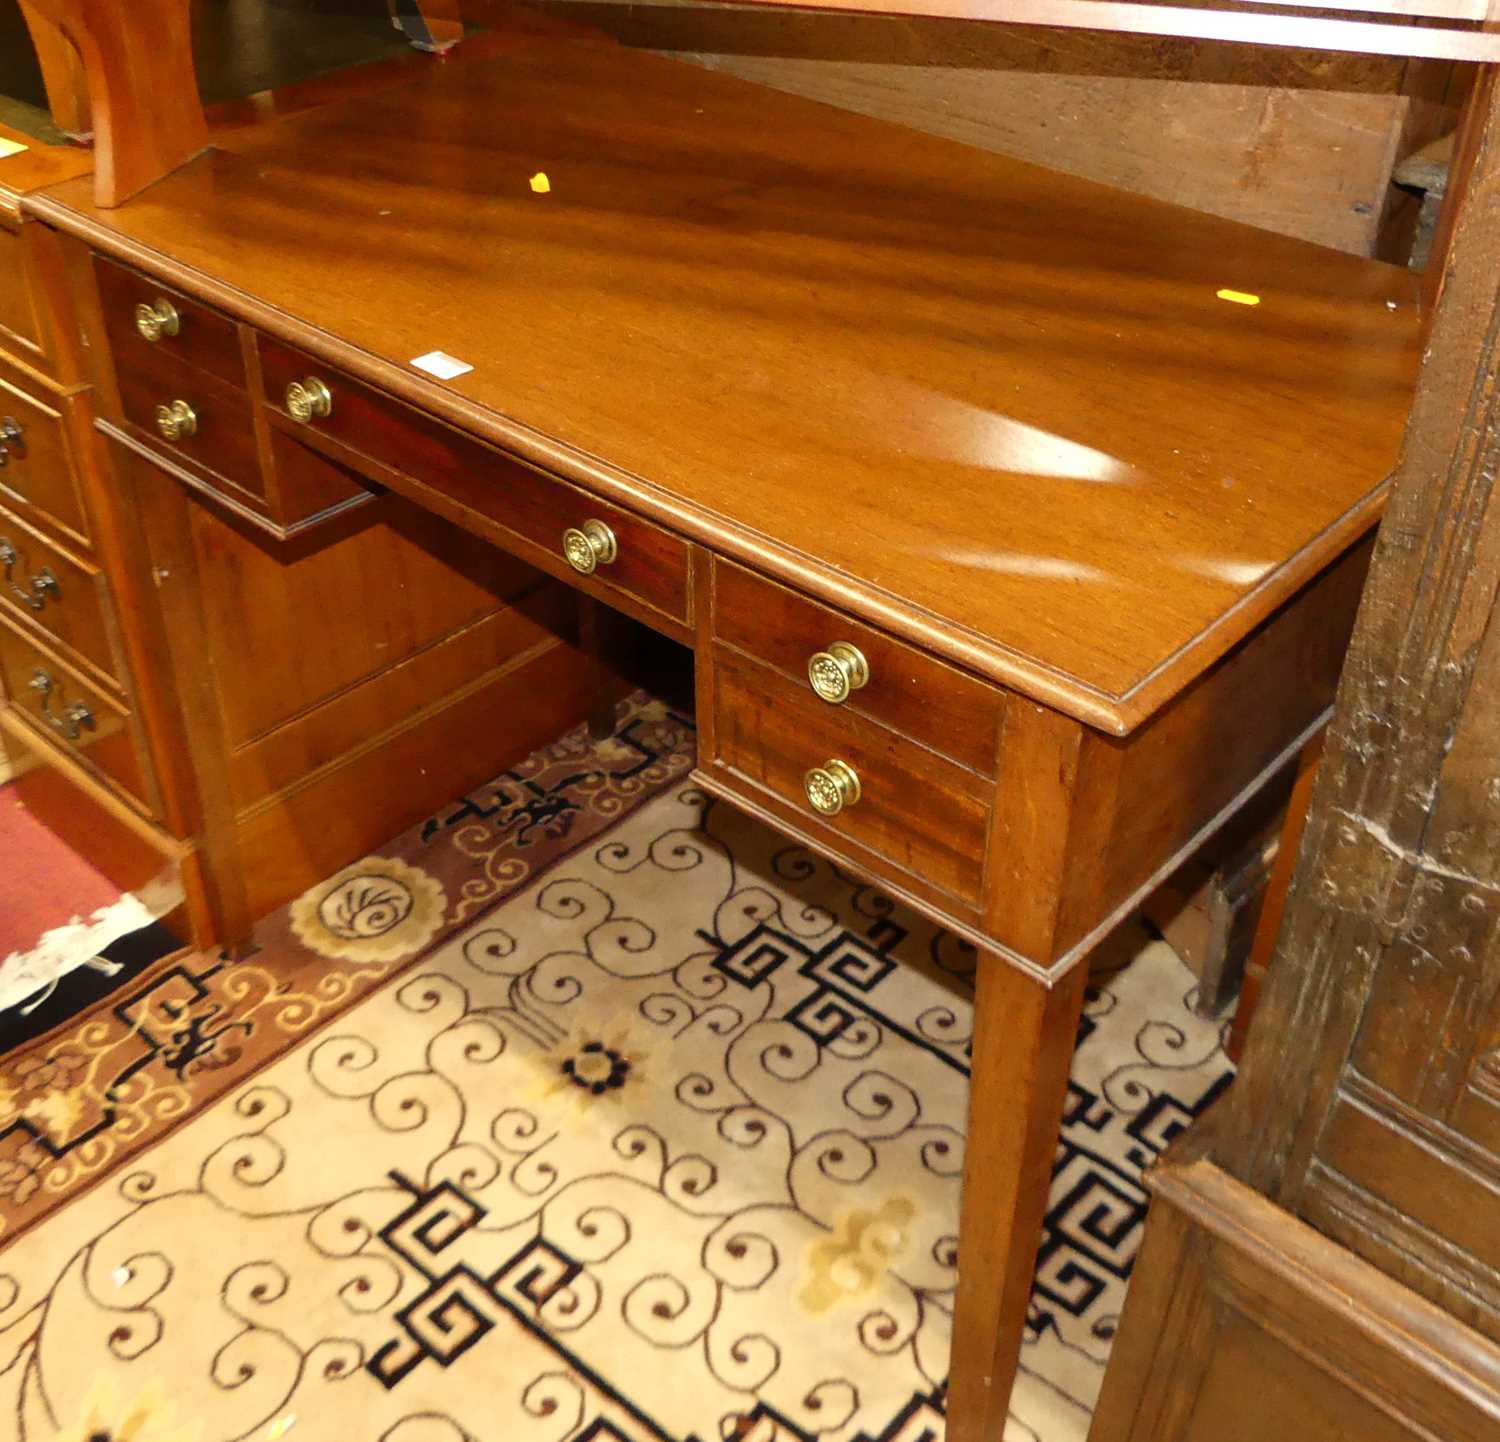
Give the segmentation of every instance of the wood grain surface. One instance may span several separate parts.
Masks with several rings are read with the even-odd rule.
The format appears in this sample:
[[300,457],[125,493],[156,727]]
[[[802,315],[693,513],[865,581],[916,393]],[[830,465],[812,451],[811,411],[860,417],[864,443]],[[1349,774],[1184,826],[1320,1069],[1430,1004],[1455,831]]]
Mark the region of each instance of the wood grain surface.
[[[1118,732],[1138,724],[1374,523],[1418,358],[1415,289],[1406,274],[602,43],[540,39],[492,61],[451,62],[441,76],[234,135],[121,210],[100,212],[77,182],[28,199],[27,206],[363,378],[959,663]],[[424,378],[409,361],[438,347],[476,367],[446,384]],[[1217,298],[1224,287],[1260,296],[1254,307]]]
[[1500,517],[1497,513],[1500,274],[1500,106],[1490,92],[1473,135],[1473,161],[1392,504],[1375,557],[1311,802],[1298,865],[1239,1079],[1230,1096],[1216,1160],[1235,1175],[1492,1339],[1500,1342],[1500,1256],[1492,1223],[1500,1204],[1500,727]]
[[[87,682],[36,636],[23,633],[11,619],[0,615],[0,682],[14,710],[48,746],[65,752],[104,777],[146,809],[156,812],[154,789],[145,765],[134,720],[119,699]],[[72,723],[68,716],[74,707],[87,708],[87,719]],[[33,681],[44,675],[50,686],[45,693],[33,687]]]
[[1150,1176],[1154,1198],[1118,1336],[1089,1435],[1090,1442],[1280,1442],[1286,1438],[1359,1438],[1363,1442],[1490,1442],[1500,1425],[1500,1348],[1206,1160],[1192,1136],[1177,1145]]
[[727,562],[715,562],[713,634],[720,641],[774,667],[813,694],[807,680],[808,658],[838,642],[855,645],[866,659],[870,679],[841,703],[846,712],[865,715],[985,775],[994,775],[1004,694],[882,634]]
[[13,565],[6,567],[0,585],[0,611],[6,611],[25,628],[33,625],[74,653],[74,659],[95,669],[100,679],[119,687],[119,668],[114,651],[109,615],[108,589],[98,565],[85,556],[72,554],[26,523],[24,519],[0,507],[0,538],[17,556]]
[[[195,78],[188,0],[132,0],[128,7],[111,0],[29,0],[27,17],[40,16],[48,29],[59,29],[80,55],[88,92],[87,112],[95,133],[92,189],[100,205],[117,206],[207,145],[207,128]],[[82,113],[82,101],[64,109]]]
[[1390,183],[1393,164],[1453,127],[1471,68],[1448,63],[1013,25],[958,24],[938,19],[694,3],[690,0],[546,0],[542,8],[559,17],[585,20],[628,45],[668,53],[721,72],[1182,205],[1358,254],[1396,257],[1419,205]]
[[20,440],[8,442],[4,464],[0,466],[0,499],[13,507],[31,508],[26,514],[55,528],[62,537],[81,542],[87,538],[88,526],[74,465],[66,421],[76,402],[45,389],[0,357],[0,424],[12,420],[21,430]]

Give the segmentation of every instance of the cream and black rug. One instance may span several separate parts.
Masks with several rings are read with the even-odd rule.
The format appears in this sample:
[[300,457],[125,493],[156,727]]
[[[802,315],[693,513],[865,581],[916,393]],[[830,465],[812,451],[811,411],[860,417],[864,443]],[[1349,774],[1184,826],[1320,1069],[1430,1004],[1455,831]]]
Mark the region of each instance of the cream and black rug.
[[[296,1442],[725,1442],[934,1442],[942,1436],[962,1157],[972,956],[941,931],[687,784],[691,736],[679,717],[638,699],[615,740],[593,749],[577,735],[301,899],[267,927],[263,953],[237,965],[185,958],[129,999],[50,1038],[0,1072],[0,1124],[13,1148],[0,1166],[13,1239],[0,1256],[0,1439],[130,1442],[292,1438]],[[1191,975],[1157,942],[1089,999],[1009,1437],[1067,1442],[1083,1438],[1144,1218],[1140,1171],[1228,1079],[1217,1030],[1190,1012]]]

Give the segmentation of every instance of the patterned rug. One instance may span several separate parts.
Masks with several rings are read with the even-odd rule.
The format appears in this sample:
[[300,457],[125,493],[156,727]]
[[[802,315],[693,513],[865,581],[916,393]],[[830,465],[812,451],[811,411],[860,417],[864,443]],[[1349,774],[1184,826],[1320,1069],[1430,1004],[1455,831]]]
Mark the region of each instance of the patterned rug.
[[[966,1090],[972,955],[954,939],[681,780],[692,756],[686,722],[638,697],[602,749],[576,735],[302,898],[263,930],[260,954],[240,963],[174,962],[133,995],[12,1062],[11,1127],[31,1154],[8,1174],[11,1246],[0,1257],[0,1439],[299,1439],[339,1442],[726,1442],[929,1442],[942,1437]],[[1088,1001],[1009,1437],[1061,1442],[1084,1435],[1145,1212],[1139,1170],[1228,1080],[1216,1027],[1191,1015],[1191,975],[1157,942]]]
[[379,854],[346,869],[258,926],[253,954],[236,962],[209,955],[170,956],[77,1016],[66,1015],[38,1039],[0,1053],[0,1248],[97,1179],[399,972],[419,955],[688,772],[693,762],[691,722],[641,694],[621,705],[615,736],[595,746],[581,728],[397,838]]

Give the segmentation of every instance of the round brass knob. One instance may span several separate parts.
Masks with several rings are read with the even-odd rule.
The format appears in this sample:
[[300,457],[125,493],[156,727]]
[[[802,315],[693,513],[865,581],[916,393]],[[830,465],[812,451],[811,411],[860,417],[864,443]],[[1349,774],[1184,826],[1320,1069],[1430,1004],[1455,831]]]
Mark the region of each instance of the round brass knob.
[[174,337],[179,334],[181,327],[181,318],[175,307],[163,297],[153,302],[140,302],[135,308],[134,315],[137,332],[148,342],[157,342],[165,336]]
[[333,405],[333,397],[327,385],[316,377],[307,377],[287,385],[285,396],[286,408],[293,419],[301,423],[308,423],[316,418],[325,418],[330,415]]
[[186,400],[176,399],[168,403],[156,406],[154,415],[156,426],[163,438],[173,442],[196,433],[198,421],[194,410]]
[[858,802],[861,796],[861,786],[857,775],[851,766],[839,759],[831,759],[822,766],[813,768],[806,773],[804,784],[807,799],[814,809],[821,814],[831,816]]
[[568,528],[562,538],[563,555],[573,569],[583,574],[591,574],[598,566],[612,563],[618,555],[617,540],[611,528],[602,521],[590,519],[580,528]]
[[808,661],[807,672],[811,687],[820,698],[832,704],[840,704],[847,700],[851,692],[866,685],[870,677],[869,666],[862,652],[851,643],[835,642],[827,650],[815,653]]

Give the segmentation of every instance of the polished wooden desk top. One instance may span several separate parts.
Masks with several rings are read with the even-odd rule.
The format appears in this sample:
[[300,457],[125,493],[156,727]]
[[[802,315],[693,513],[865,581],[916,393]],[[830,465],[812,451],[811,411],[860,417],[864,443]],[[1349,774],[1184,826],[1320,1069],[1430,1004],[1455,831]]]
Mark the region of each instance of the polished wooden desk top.
[[[1373,523],[1396,452],[1420,349],[1415,283],[1405,272],[969,149],[691,67],[588,41],[524,38],[506,56],[434,66],[412,85],[220,136],[219,147],[116,211],[95,210],[86,181],[65,182],[25,203],[44,217],[470,430],[967,666],[1110,731],[1126,732],[1187,684]],[[408,363],[438,348],[475,367],[441,384]],[[1261,296],[1254,307],[1217,298],[1221,287]]]
[[0,156],[0,216],[18,221],[20,213],[19,200],[21,195],[68,178],[90,174],[93,164],[91,152],[86,149],[46,144],[10,126],[0,124],[0,150],[7,150],[11,144],[25,147]]

